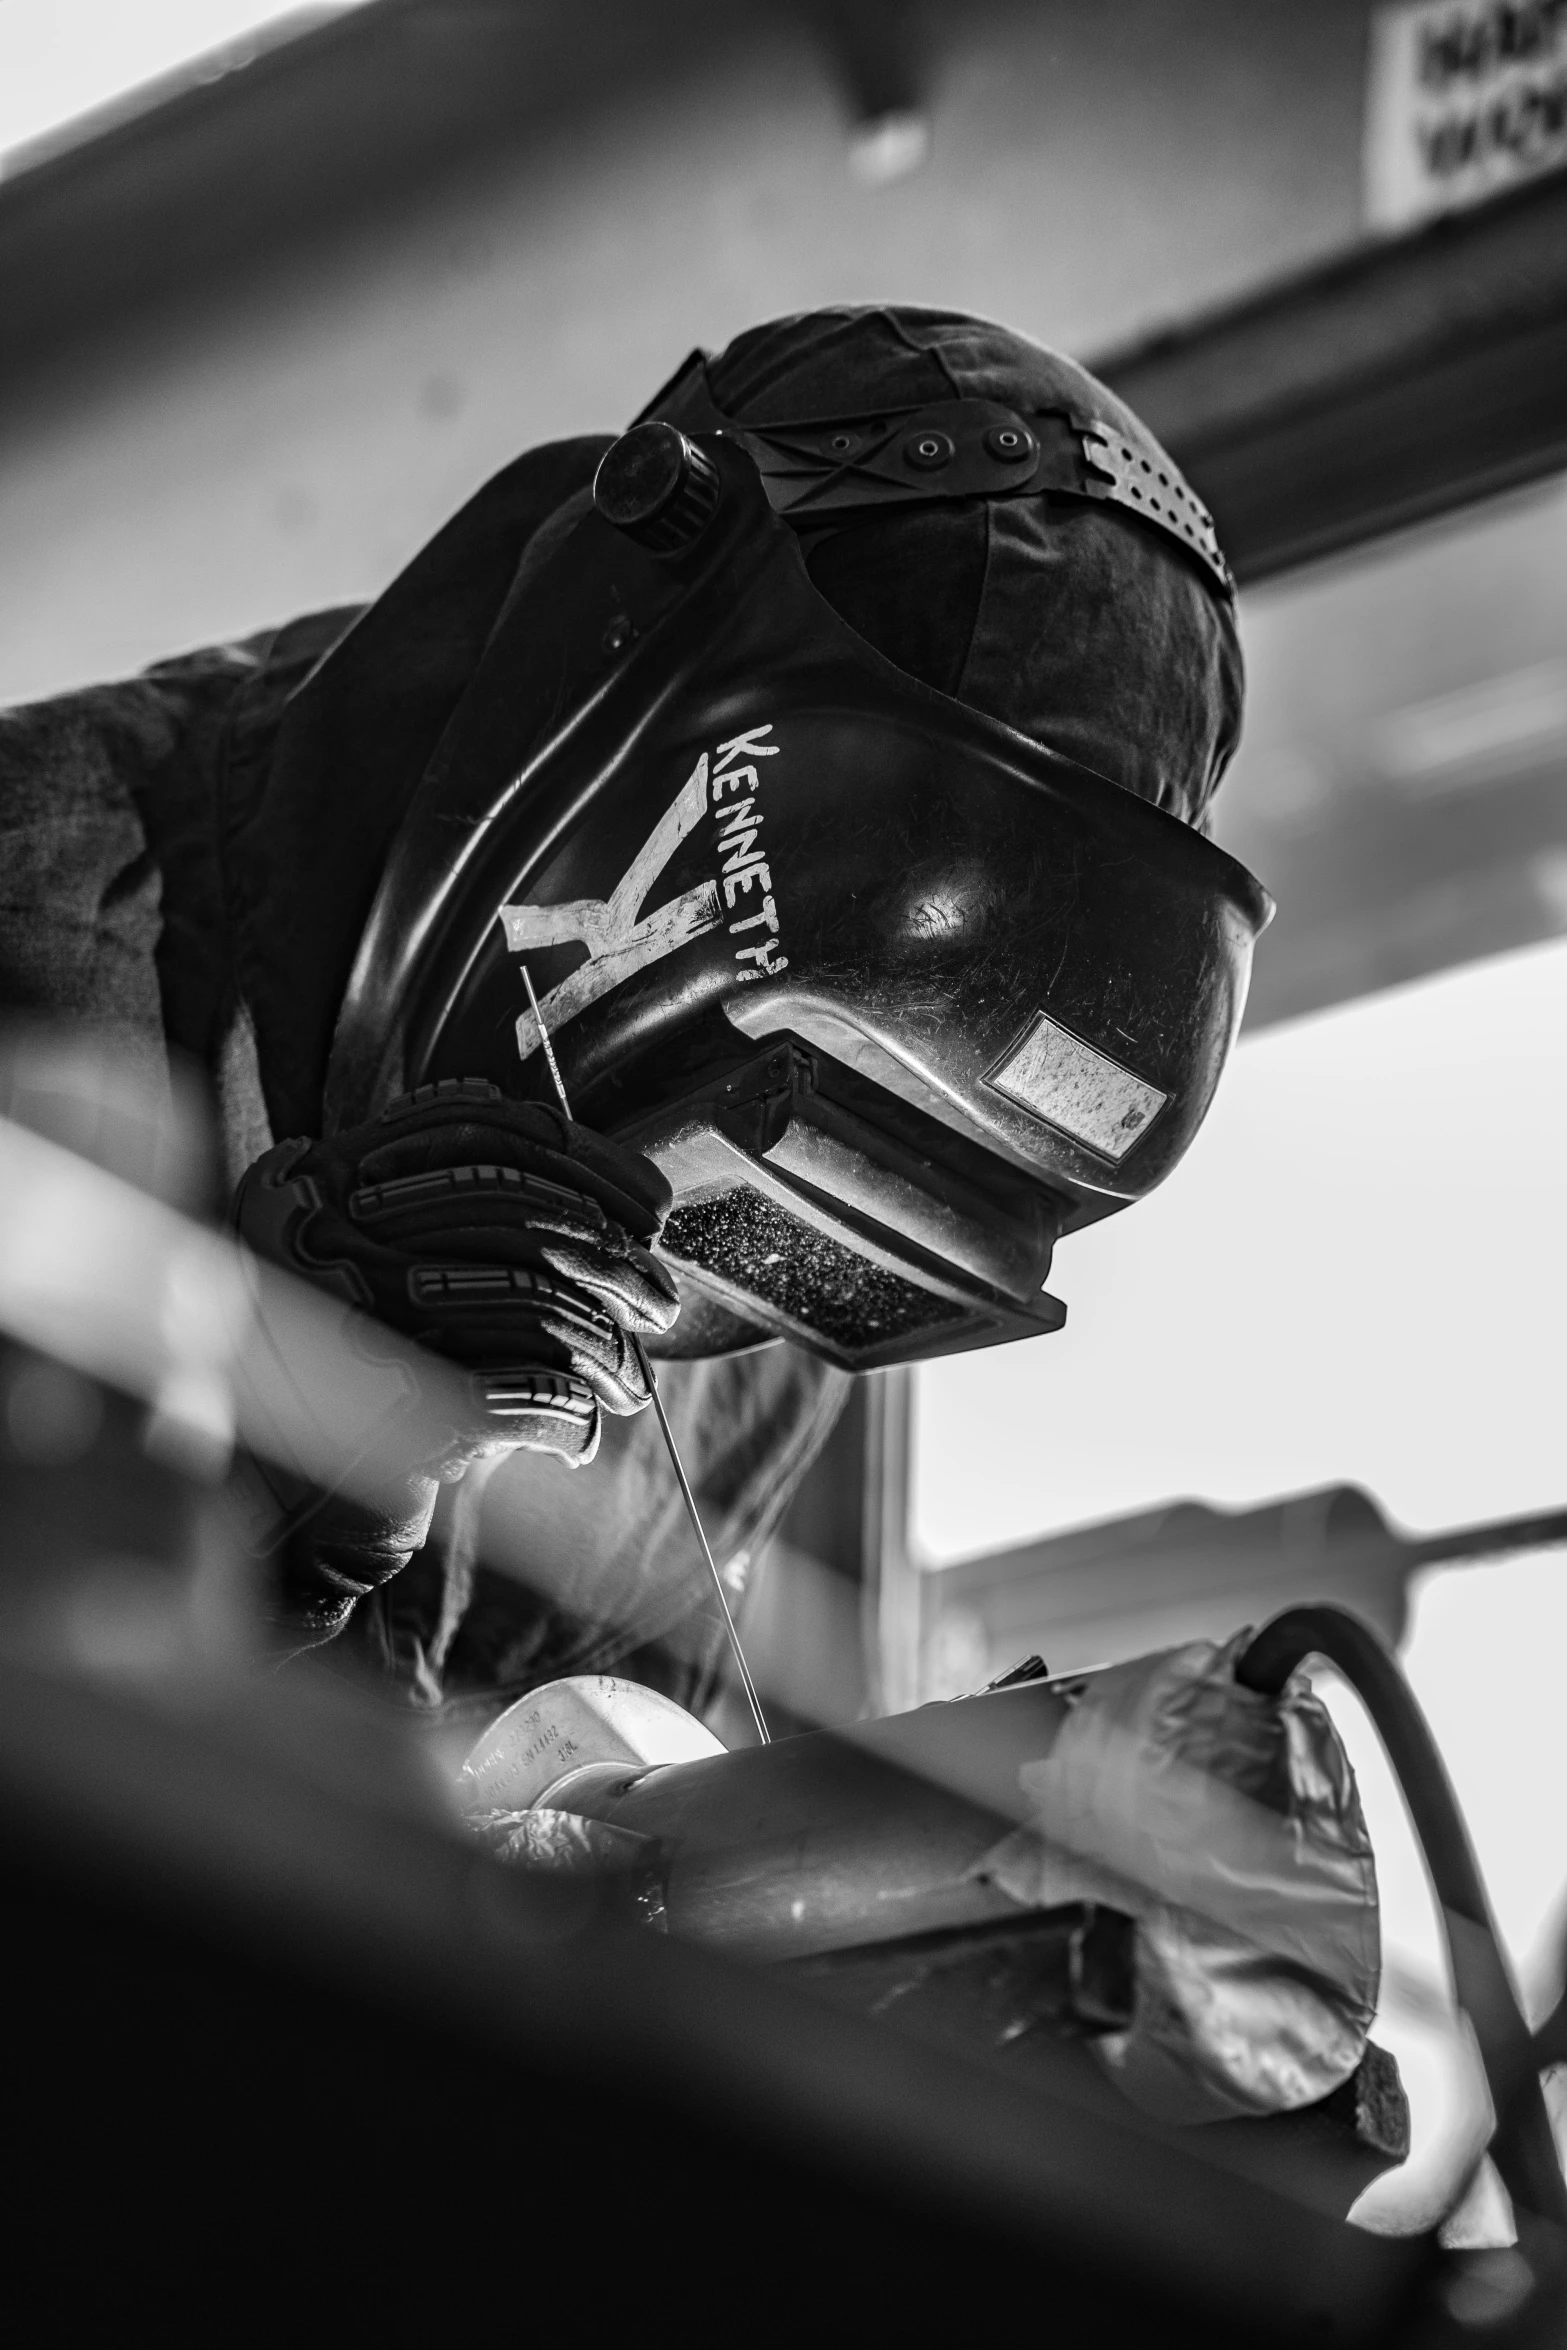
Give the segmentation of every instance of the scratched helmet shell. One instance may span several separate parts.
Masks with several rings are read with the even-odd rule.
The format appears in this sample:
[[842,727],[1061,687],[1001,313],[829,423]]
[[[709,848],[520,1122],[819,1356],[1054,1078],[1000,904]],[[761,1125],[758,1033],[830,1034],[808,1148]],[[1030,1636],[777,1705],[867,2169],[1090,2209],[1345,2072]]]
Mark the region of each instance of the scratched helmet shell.
[[[337,1117],[361,1116],[402,1087],[443,1075],[488,1075],[512,1094],[547,1095],[549,1083],[521,967],[534,981],[577,1117],[651,1154],[676,1194],[661,1246],[683,1284],[679,1350],[700,1353],[786,1336],[857,1369],[1058,1328],[1064,1310],[1042,1290],[1057,1238],[1136,1199],[1175,1165],[1205,1113],[1239,1020],[1253,940],[1270,910],[1261,887],[1185,822],[896,666],[839,615],[811,582],[798,534],[739,435],[651,423],[615,444],[597,485],[518,584],[388,864],[340,1020],[329,1092]],[[996,419],[951,415],[951,439],[990,433]]]

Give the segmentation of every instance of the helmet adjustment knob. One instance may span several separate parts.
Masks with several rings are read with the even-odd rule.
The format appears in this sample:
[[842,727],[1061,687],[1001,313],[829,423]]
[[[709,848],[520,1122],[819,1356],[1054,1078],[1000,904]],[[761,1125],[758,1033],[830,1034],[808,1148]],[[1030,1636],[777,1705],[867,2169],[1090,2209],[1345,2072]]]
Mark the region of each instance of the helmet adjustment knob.
[[639,424],[621,436],[604,455],[594,480],[593,497],[599,515],[655,556],[681,554],[697,543],[717,509],[722,491],[717,470],[701,450],[672,424],[656,421]]

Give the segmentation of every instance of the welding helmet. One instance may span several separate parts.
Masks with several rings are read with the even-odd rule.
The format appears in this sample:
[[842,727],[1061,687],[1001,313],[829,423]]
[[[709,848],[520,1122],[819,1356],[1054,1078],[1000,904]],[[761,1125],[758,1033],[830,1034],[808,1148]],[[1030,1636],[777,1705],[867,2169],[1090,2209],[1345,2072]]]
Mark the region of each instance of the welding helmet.
[[390,857],[343,1004],[329,1078],[329,1114],[351,1121],[406,1087],[445,1076],[488,1076],[513,1096],[551,1098],[527,968],[576,1118],[650,1155],[675,1193],[661,1243],[685,1301],[668,1351],[703,1355],[786,1337],[849,1369],[867,1369],[1056,1329],[1065,1310],[1043,1287],[1058,1238],[1141,1197],[1178,1162],[1205,1114],[1240,1019],[1253,944],[1272,908],[1259,883],[1189,824],[999,719],[919,680],[874,648],[813,585],[802,548],[801,519],[954,498],[1112,501],[1161,532],[1216,598],[1230,590],[1209,520],[1152,441],[1108,434],[1100,421],[966,397],[761,431],[724,417],[698,359],[647,419],[607,450],[594,483],[538,535]]

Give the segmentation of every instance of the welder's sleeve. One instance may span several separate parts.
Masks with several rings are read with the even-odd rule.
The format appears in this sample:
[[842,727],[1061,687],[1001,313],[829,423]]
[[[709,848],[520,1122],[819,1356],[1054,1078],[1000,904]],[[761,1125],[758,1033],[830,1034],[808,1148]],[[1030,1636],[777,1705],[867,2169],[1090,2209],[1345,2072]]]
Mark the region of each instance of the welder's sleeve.
[[[216,927],[220,902],[210,810],[216,745],[235,691],[257,666],[255,651],[239,646],[214,649],[157,672],[0,712],[0,1015],[85,1025],[114,1044],[155,1085],[166,1083],[166,1009],[185,1012],[184,966],[213,961],[213,942],[197,942],[204,911]],[[164,866],[173,859],[191,887],[173,889]]]
[[[364,1642],[367,1664],[415,1692],[426,1707],[448,1707],[475,1723],[542,1681],[583,1673],[624,1672],[698,1713],[709,1703],[728,1654],[725,1631],[655,1417],[607,1418],[599,1456],[588,1475],[569,1475],[557,1457],[520,1449],[442,1495],[432,1540],[356,1619],[352,1637]],[[742,1610],[751,1568],[836,1421],[852,1386],[850,1375],[790,1344],[716,1358],[658,1363],[660,1390],[732,1608]]]
[[354,608],[344,608],[155,664],[142,674],[0,711],[0,1020],[66,1023],[109,1043],[125,1067],[157,1093],[168,1086],[171,1052],[212,1081],[221,1149],[230,1184],[271,1138],[234,965],[234,924],[225,886],[222,777],[237,704],[264,683],[276,702],[351,625]]

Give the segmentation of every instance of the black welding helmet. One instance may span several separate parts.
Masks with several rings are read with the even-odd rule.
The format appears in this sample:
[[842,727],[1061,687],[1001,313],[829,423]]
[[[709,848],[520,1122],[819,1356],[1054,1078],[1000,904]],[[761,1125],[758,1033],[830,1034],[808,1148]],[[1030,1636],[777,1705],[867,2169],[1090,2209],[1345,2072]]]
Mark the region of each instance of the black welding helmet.
[[1271,909],[1260,885],[1184,820],[886,658],[812,584],[800,524],[834,512],[924,512],[949,488],[966,509],[1007,498],[1125,503],[1215,603],[1230,590],[1206,517],[1146,435],[1105,445],[1103,425],[973,397],[760,431],[726,417],[698,360],[659,403],[683,421],[644,421],[607,451],[594,484],[538,536],[389,861],[339,1021],[328,1106],[340,1122],[430,1078],[486,1075],[514,1096],[551,1097],[523,970],[532,978],[576,1118],[651,1155],[675,1191],[662,1242],[685,1299],[671,1351],[700,1354],[785,1336],[857,1370],[1059,1328],[1065,1310],[1043,1290],[1057,1238],[1140,1197],[1174,1167],[1205,1114],[1240,1019],[1253,943]]

